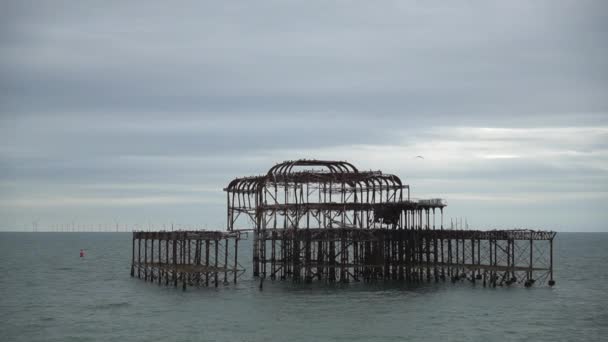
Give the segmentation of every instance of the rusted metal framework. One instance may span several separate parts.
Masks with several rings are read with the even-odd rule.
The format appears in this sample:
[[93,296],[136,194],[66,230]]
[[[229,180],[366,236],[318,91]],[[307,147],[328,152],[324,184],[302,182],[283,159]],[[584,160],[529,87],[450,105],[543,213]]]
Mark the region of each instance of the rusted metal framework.
[[[240,238],[240,232],[200,231],[168,231],[150,232],[139,231],[133,233],[131,275],[149,281],[167,285],[172,284],[177,287],[180,283],[184,290],[189,286],[201,285],[209,287],[210,281],[216,288],[221,281],[225,285],[231,282],[236,283],[238,277],[243,274],[244,270],[238,262],[238,242]],[[232,247],[233,253],[229,253]]]
[[391,279],[420,281],[441,279],[481,281],[485,284],[496,285],[520,283],[530,286],[539,280],[549,279],[549,284],[553,286],[553,244],[554,232],[523,230],[508,230],[492,231],[443,229],[443,212],[446,202],[441,199],[417,200],[410,198],[410,188],[396,176],[376,171],[359,171],[354,165],[342,161],[296,160],[276,164],[265,175],[233,179],[224,190],[227,194],[227,225],[229,233],[253,229],[253,275],[262,279],[290,278],[296,281],[324,280],[330,282],[345,282],[362,280]]

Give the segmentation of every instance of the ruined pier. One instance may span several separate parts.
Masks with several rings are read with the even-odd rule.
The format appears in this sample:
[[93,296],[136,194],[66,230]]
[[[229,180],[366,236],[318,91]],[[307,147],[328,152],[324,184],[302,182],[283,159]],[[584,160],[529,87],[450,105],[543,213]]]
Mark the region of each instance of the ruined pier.
[[412,282],[449,280],[479,283],[485,286],[555,284],[553,276],[553,241],[556,233],[551,231],[522,229],[500,230],[463,230],[444,227],[444,210],[448,203],[442,199],[415,199],[410,196],[410,186],[402,183],[399,177],[379,171],[360,171],[353,164],[341,161],[297,160],[279,163],[260,176],[236,178],[224,189],[227,195],[227,230],[220,231],[134,232],[131,274],[147,280],[177,286],[204,285],[234,282],[245,271],[238,262],[238,242],[242,231],[253,231],[253,276],[260,279],[260,286],[266,278],[304,282],[321,281],[338,282],[390,280]]
[[527,286],[546,281],[553,286],[553,240],[556,232],[525,230],[457,230],[444,228],[443,212],[447,204],[443,199],[411,199],[409,185],[403,183],[399,177],[379,171],[360,171],[351,163],[340,161],[296,160],[277,164],[264,175],[234,179],[225,189],[227,196],[227,230],[253,229],[253,275],[262,279],[289,279],[308,282],[315,280],[331,282],[367,281],[385,279],[411,281],[468,280],[493,286],[520,283]]
[[184,290],[188,286],[218,286],[221,280],[222,284],[236,283],[238,277],[244,272],[244,268],[238,263],[238,244],[241,232],[199,231],[166,231],[150,232],[138,231],[133,233],[131,275],[148,281],[166,285],[182,286]]

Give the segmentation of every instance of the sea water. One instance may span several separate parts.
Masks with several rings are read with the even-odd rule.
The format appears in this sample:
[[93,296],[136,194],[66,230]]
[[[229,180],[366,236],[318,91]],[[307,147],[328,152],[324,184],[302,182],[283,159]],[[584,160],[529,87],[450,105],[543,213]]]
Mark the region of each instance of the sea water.
[[[559,233],[555,241],[555,286],[483,288],[482,284],[433,282],[415,285],[392,282],[337,284],[294,284],[289,281],[266,281],[262,291],[249,272],[245,273],[236,285],[180,289],[130,277],[131,237],[130,233],[0,233],[0,341],[7,341],[365,341],[525,341],[608,341],[608,233]],[[239,254],[242,265],[251,270],[251,241],[241,241]],[[79,257],[79,249],[85,249],[86,257]]]

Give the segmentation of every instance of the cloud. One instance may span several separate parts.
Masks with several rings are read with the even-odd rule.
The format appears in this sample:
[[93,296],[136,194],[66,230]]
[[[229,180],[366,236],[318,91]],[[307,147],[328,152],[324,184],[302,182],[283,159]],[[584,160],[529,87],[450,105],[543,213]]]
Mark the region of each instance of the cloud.
[[1,206],[6,207],[31,208],[29,209],[42,208],[53,208],[57,207],[76,208],[83,206],[88,206],[101,207],[108,206],[112,207],[133,206],[150,206],[165,205],[188,204],[210,204],[209,200],[205,198],[188,197],[180,196],[156,196],[134,197],[125,197],[121,198],[113,197],[69,197],[56,196],[48,198],[27,198],[7,200],[0,202]]
[[371,111],[401,116],[402,112],[469,115],[473,113],[478,117],[497,112],[517,117],[540,111],[555,113],[605,110],[606,60],[606,46],[594,43],[602,40],[606,22],[599,13],[606,8],[601,2],[584,2],[577,6],[564,2],[515,2],[510,6],[475,2],[462,6],[388,2],[371,8],[365,4],[329,4],[314,1],[302,6],[277,2],[265,2],[240,6],[218,6],[197,2],[182,6],[157,6],[119,3],[95,8],[70,2],[58,2],[51,7],[20,4],[6,17],[10,29],[5,36],[0,67],[4,72],[4,105],[16,112],[44,112],[54,110],[81,112],[95,108],[109,113],[122,110],[161,113],[201,110],[217,114],[271,112],[282,116],[294,111],[356,111],[366,115]]
[[575,200],[590,201],[602,200],[603,201],[608,199],[608,191],[574,192],[564,192],[555,191],[551,192],[533,192],[501,193],[495,193],[489,194],[485,193],[446,193],[442,195],[452,201],[456,200],[489,202],[500,204],[511,203],[509,204],[526,205],[535,204],[541,202],[571,201]]
[[[378,169],[397,174],[412,184],[415,194],[451,197],[450,209],[466,214],[482,204],[487,209],[509,208],[523,201],[540,210],[555,191],[560,199],[537,220],[552,222],[570,207],[578,208],[573,217],[590,218],[594,229],[604,229],[602,213],[576,206],[583,200],[593,201],[607,190],[608,138],[608,47],[604,43],[608,20],[605,1],[513,1],[501,4],[475,1],[457,5],[409,1],[388,1],[377,4],[310,1],[300,4],[271,1],[218,5],[207,1],[173,4],[109,1],[99,6],[69,1],[40,2],[8,1],[0,15],[0,169],[0,202],[10,206],[0,211],[7,224],[30,221],[29,207],[55,220],[77,207],[83,219],[98,220],[117,215],[133,218],[165,216],[223,221],[220,189],[233,177],[263,173],[276,162],[302,157],[349,160],[365,169]],[[516,219],[506,216],[501,218],[508,224]],[[154,216],[144,208],[154,206]]]

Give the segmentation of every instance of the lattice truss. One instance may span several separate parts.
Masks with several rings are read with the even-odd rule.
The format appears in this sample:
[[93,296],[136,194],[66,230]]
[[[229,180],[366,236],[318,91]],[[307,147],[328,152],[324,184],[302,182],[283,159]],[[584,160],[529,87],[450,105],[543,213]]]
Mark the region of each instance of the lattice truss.
[[158,232],[134,232],[132,243],[132,257],[131,276],[136,276],[146,281],[175,285],[181,284],[184,289],[188,286],[207,286],[211,284],[216,287],[222,282],[225,286],[230,282],[236,282],[245,270],[238,261],[238,242],[240,238],[240,232],[198,231],[179,231],[169,232],[162,231]]
[[[420,281],[450,277],[453,281],[462,279],[479,280],[492,285],[523,283],[528,286],[538,279],[552,278],[552,246],[553,232],[514,230],[495,231],[447,230],[443,228],[443,212],[446,202],[440,199],[415,200],[410,197],[410,186],[402,183],[399,177],[377,171],[360,171],[352,164],[340,161],[298,160],[276,164],[265,175],[233,179],[225,189],[227,196],[227,231],[253,230],[253,276],[310,281],[314,279],[346,282],[353,280],[399,279]],[[550,262],[540,257],[549,254],[535,240],[550,241]]]

